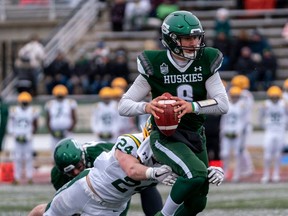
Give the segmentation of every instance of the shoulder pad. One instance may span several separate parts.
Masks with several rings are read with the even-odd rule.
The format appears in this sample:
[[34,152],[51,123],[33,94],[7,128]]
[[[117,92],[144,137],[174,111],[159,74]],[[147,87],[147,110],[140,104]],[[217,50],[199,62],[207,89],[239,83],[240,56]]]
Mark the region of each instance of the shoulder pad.
[[212,74],[214,74],[218,71],[222,64],[223,60],[223,55],[221,51],[217,49],[210,47],[206,47],[204,50],[204,54],[207,59],[210,63],[210,69]]

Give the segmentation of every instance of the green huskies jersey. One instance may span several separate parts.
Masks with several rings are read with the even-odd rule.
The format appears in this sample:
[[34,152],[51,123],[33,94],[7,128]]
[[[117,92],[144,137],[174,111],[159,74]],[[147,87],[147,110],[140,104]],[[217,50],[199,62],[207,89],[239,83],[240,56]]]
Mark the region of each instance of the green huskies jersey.
[[[211,76],[216,73],[222,64],[223,56],[219,50],[213,48],[207,47],[203,49],[203,53],[199,60],[190,61],[185,67],[178,66],[172,59],[167,50],[154,50],[142,52],[138,57],[139,62],[145,71],[142,74],[148,82],[151,87],[152,98],[162,95],[164,92],[168,92],[172,95],[177,96],[189,102],[198,101],[207,99],[207,91],[205,85],[206,80]],[[178,128],[196,131],[202,126],[205,119],[205,115],[199,115],[192,113],[190,113],[183,116],[179,125]],[[155,125],[154,119],[153,124]]]
[[8,119],[9,112],[7,104],[3,102],[1,98],[0,99],[0,153],[2,150],[2,142],[4,138],[6,132],[6,128]]
[[[86,143],[82,146],[85,152],[85,156],[86,168],[90,168],[93,167],[94,160],[103,152],[107,152],[111,150],[114,144],[110,143],[102,142],[88,142],[90,143]],[[54,166],[51,171],[51,182],[56,190],[60,188],[66,183],[72,179],[74,177],[70,177],[64,173],[63,173],[55,166]]]

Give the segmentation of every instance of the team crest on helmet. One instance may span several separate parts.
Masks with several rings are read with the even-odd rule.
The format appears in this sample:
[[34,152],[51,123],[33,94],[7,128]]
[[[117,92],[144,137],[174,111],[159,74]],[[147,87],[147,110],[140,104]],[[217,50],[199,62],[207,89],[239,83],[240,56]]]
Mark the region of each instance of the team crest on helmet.
[[161,74],[165,75],[168,74],[169,70],[168,69],[168,65],[164,63],[163,62],[161,66],[160,64],[160,70]]

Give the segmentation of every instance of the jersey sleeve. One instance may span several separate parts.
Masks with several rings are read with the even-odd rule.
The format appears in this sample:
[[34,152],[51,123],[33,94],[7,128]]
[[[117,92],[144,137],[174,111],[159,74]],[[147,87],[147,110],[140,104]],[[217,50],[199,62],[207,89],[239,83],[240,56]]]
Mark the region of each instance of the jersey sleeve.
[[115,147],[117,149],[123,152],[124,153],[129,154],[135,157],[136,158],[138,158],[137,151],[141,143],[139,139],[133,135],[131,134],[124,134],[126,135],[119,136],[116,142]]

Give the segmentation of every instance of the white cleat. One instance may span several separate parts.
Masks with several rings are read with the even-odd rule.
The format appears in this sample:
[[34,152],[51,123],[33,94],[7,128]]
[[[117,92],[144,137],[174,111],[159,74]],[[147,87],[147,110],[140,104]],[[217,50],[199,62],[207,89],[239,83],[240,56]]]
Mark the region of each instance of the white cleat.
[[264,175],[261,179],[261,183],[263,184],[267,184],[269,181],[269,177],[265,176]]
[[272,178],[272,182],[276,183],[280,182],[280,176],[273,176]]

